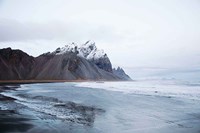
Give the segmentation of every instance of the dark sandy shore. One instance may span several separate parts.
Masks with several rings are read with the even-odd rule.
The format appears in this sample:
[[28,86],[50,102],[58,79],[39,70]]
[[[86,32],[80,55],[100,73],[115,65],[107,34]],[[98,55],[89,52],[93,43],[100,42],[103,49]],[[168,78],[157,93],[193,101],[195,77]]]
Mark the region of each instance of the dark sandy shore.
[[13,110],[0,110],[0,131],[1,133],[14,132],[26,132],[28,130],[34,126],[32,125],[27,122],[31,120],[31,119],[25,117],[19,114]]
[[[70,82],[122,82],[119,80],[120,81],[114,80],[108,80],[110,81],[104,80],[87,80],[81,79],[83,80],[0,80],[0,86],[9,85],[14,85],[27,84],[42,83],[55,83]],[[131,81],[122,81],[125,82],[133,82]]]
[[[49,131],[47,128],[47,130],[41,126],[40,125],[38,130],[38,122],[39,123],[40,123],[40,119],[39,121],[35,120],[34,122],[35,117],[31,113],[30,115],[22,114],[15,109],[13,107],[13,110],[7,109],[9,110],[2,109],[0,106],[0,133],[24,133],[31,132],[29,133],[42,132],[55,132],[53,131]],[[12,90],[16,91],[15,90],[20,87],[21,84],[26,84],[45,83],[50,83],[69,82],[81,82],[90,81],[88,80],[46,80],[4,80],[0,81],[0,104],[5,103],[10,104],[10,106],[19,106],[13,101],[17,100],[11,97],[2,95],[1,93],[7,91]],[[78,106],[77,106],[78,107],[77,109],[79,110],[83,108]],[[36,128],[34,128],[36,124],[37,126]]]
[[[52,128],[51,122],[53,122],[55,127],[56,127],[56,125],[60,126],[61,125],[63,121],[49,114],[40,114],[39,118],[34,116],[38,113],[37,112],[33,112],[28,109],[26,107],[15,102],[16,99],[12,97],[6,96],[2,94],[1,93],[4,92],[12,90],[13,91],[14,91],[21,86],[18,83],[14,84],[0,85],[0,98],[0,104],[5,104],[11,108],[5,109],[4,107],[4,109],[0,107],[0,133],[29,133],[42,132],[40,133],[46,132],[50,133],[66,131],[66,127],[63,127],[63,129],[58,128]],[[95,113],[102,113],[105,111],[104,110],[92,107],[93,106],[86,106],[72,102],[65,102],[65,103],[53,105],[57,108],[63,109],[67,109],[73,111],[70,113],[80,113],[83,117],[77,119],[79,124],[84,125],[89,127],[93,124],[95,117]],[[58,101],[58,99],[54,99],[54,98],[47,99],[46,97],[37,96],[32,99],[41,99],[53,101]],[[74,123],[74,118],[70,118],[65,120],[65,122],[69,123],[69,124],[66,125],[69,126],[68,130],[70,130],[70,122],[71,123]]]
[[88,80],[0,80],[0,86],[7,85],[13,85],[26,84],[41,83],[51,83],[66,82],[77,82],[90,81]]
[[[27,117],[20,114],[14,110],[2,110],[0,107],[0,131],[1,133],[20,132],[25,132],[34,126],[29,123],[30,119],[31,121],[30,117]],[[5,96],[0,94],[0,102],[13,103],[15,99],[10,97]],[[2,86],[1,84],[0,89],[0,93],[7,90],[14,90],[20,86],[18,85],[12,85],[8,87],[6,86]]]

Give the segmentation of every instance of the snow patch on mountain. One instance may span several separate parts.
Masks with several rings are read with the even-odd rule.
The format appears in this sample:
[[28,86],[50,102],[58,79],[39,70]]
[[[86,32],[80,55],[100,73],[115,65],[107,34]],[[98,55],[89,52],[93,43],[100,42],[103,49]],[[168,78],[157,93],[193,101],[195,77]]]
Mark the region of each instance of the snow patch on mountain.
[[57,55],[63,54],[67,52],[71,52],[78,53],[76,54],[80,57],[82,57],[88,60],[95,60],[100,58],[104,58],[107,57],[106,53],[102,50],[97,49],[96,44],[95,46],[95,42],[91,41],[87,41],[86,43],[82,44],[72,43],[68,44],[61,48],[56,49],[53,53]]

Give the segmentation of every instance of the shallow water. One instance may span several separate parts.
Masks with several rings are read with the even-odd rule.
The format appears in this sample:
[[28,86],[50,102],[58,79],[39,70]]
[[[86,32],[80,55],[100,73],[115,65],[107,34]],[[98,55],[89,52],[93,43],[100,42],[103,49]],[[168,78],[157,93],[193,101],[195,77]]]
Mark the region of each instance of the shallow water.
[[[199,84],[193,84],[184,82],[170,81],[136,81],[132,82],[94,82],[72,83],[56,83],[34,84],[21,85],[17,90],[8,90],[0,93],[5,97],[10,97],[17,100],[0,100],[1,114],[0,128],[1,132],[6,132],[11,130],[5,130],[10,126],[6,126],[7,120],[12,121],[11,127],[16,124],[21,126],[24,130],[16,128],[14,131],[19,132],[26,132],[30,133],[39,132],[48,132],[52,133],[59,132],[69,132],[76,133],[80,132],[91,133],[141,133],[157,133],[166,133],[170,132],[181,133],[187,133],[189,132],[196,133],[200,132],[200,88]],[[22,121],[13,121],[13,118],[17,118]],[[6,116],[4,111],[8,111]]]

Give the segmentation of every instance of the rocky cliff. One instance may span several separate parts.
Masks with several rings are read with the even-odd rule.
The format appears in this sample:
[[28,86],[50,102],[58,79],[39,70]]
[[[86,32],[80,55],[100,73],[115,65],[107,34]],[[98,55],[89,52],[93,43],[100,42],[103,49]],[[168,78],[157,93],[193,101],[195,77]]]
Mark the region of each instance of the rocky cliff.
[[27,79],[29,74],[33,67],[34,61],[34,57],[30,56],[24,52],[20,50],[13,50],[10,48],[6,48],[4,49],[0,49],[0,80],[12,80],[23,79]]
[[118,67],[117,69],[113,68],[113,74],[120,78],[120,79],[125,80],[132,80],[125,72],[122,68]]
[[86,43],[82,44],[71,43],[64,46],[64,47],[56,49],[52,54],[60,55],[65,53],[68,52],[73,52],[77,54],[77,56],[82,57],[95,64],[101,69],[106,70],[104,71],[112,72],[112,65],[106,53],[102,50],[97,49],[95,42],[91,41],[87,41]]

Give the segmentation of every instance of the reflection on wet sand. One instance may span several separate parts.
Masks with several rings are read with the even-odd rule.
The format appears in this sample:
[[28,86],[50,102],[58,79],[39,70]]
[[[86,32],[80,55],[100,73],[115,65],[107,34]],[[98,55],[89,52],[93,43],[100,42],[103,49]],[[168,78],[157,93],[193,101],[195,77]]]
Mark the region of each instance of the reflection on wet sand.
[[0,110],[0,131],[1,133],[14,132],[25,132],[32,128],[33,126],[33,125],[29,123],[30,119],[26,117],[16,113],[16,111],[12,110]]
[[50,116],[55,117],[58,119],[85,125],[90,126],[94,123],[95,117],[98,114],[104,113],[106,111],[102,109],[92,106],[88,106],[84,105],[69,101],[68,102],[62,101],[56,98],[43,96],[35,96],[31,97],[30,95],[22,94],[18,94],[17,97],[20,97],[22,102],[18,102],[34,110],[35,111],[48,115],[52,115]]
[[76,122],[80,124],[84,124],[85,125],[90,126],[94,123],[95,117],[96,114],[99,113],[97,114],[101,113],[106,112],[102,109],[89,106],[86,106],[74,103],[75,102],[66,102],[68,103],[56,104],[54,106],[59,109],[63,109],[63,108],[71,111],[69,113],[68,115],[79,114],[79,117],[75,118],[70,118],[70,117],[65,120],[68,120],[74,122]]
[[[6,91],[10,91],[11,90],[17,92],[15,89],[19,87],[19,86],[6,87],[5,86],[1,87],[0,102],[1,106],[0,107],[0,132],[2,133],[13,132],[30,132],[30,133],[42,131],[46,131],[51,132],[55,130],[49,131],[48,125],[49,126],[51,125],[47,124],[52,122],[56,123],[63,122],[70,124],[78,124],[90,127],[91,126],[92,126],[95,120],[95,116],[97,115],[105,112],[104,110],[93,106],[87,106],[73,102],[69,101],[68,102],[59,100],[59,99],[51,97],[43,96],[37,95],[39,96],[33,96],[25,94],[10,95],[6,95]],[[4,104],[6,108],[2,108],[3,106]],[[70,125],[68,129],[70,130]],[[37,124],[40,123],[42,124]]]

